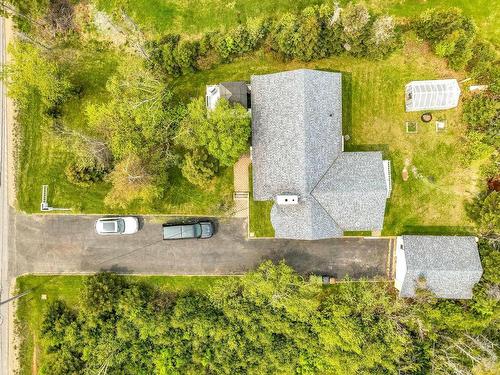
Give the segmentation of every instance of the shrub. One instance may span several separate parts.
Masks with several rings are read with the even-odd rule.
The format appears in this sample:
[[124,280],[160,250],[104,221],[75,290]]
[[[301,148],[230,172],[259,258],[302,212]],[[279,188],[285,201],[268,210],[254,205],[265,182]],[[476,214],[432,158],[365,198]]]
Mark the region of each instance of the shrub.
[[183,40],[178,44],[174,54],[175,60],[177,64],[180,68],[183,74],[195,71],[197,68],[197,60],[199,52],[199,43],[196,41],[187,41]]
[[476,34],[476,28],[471,18],[463,15],[462,11],[457,8],[439,9],[441,8],[433,8],[423,13],[419,18],[415,24],[415,30],[419,36],[430,41],[435,51],[439,56],[448,58],[451,67],[455,69],[461,69],[465,68],[472,55],[473,42]]
[[217,160],[212,157],[203,149],[197,149],[186,154],[182,167],[182,174],[189,182],[202,188],[206,188],[210,185],[218,170],[218,165]]
[[65,173],[68,181],[74,184],[82,186],[87,186],[93,183],[99,182],[103,181],[108,172],[105,168],[96,164],[88,165],[82,165],[81,163],[71,162],[66,166]]
[[486,93],[471,96],[465,103],[463,109],[463,120],[468,124],[469,130],[471,130],[483,133],[487,142],[491,144],[495,143],[499,133],[500,133],[500,106],[497,100],[491,97]]
[[175,52],[180,39],[180,36],[176,34],[169,34],[162,38],[161,43],[160,41],[162,54],[161,52],[163,67],[167,73],[175,77],[180,75],[181,69],[177,61]]
[[324,57],[324,55],[320,49],[320,42],[321,26],[317,10],[313,7],[309,7],[304,9],[299,19],[298,23],[299,25],[297,30],[296,41],[294,56],[295,57],[303,61],[310,61],[317,58]]
[[498,233],[500,230],[500,215],[498,214],[500,211],[500,192],[494,191],[491,192],[485,191],[480,192],[467,207],[467,211],[470,218],[475,222],[480,233],[486,235],[493,233]]

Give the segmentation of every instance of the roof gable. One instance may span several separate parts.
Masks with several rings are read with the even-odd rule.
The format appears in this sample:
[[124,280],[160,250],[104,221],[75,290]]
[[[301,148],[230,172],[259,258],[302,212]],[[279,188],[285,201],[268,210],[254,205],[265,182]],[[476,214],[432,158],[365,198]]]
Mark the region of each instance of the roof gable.
[[350,152],[341,154],[335,161],[314,189],[312,193],[333,219],[344,230],[382,230],[387,191],[381,152]]
[[254,195],[257,200],[273,199],[278,193],[289,192],[304,195],[309,193],[341,151],[341,77],[339,73],[333,73],[301,69],[293,71],[252,77],[252,135],[254,182]]

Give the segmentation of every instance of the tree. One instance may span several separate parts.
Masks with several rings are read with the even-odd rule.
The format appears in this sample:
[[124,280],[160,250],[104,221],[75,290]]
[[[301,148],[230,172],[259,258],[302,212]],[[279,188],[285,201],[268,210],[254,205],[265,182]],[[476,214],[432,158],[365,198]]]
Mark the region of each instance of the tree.
[[197,64],[196,62],[198,57],[199,43],[197,42],[182,40],[177,46],[174,53],[175,59],[181,70],[184,74],[195,71],[197,68]]
[[452,68],[457,69],[463,69],[471,58],[473,44],[476,33],[476,28],[474,23],[471,18],[463,15],[461,9],[455,8],[432,8],[421,14],[415,25],[415,30],[419,36],[430,41],[436,53],[440,56],[447,57]]
[[182,174],[189,182],[202,188],[210,190],[210,185],[218,171],[218,162],[203,149],[195,149],[195,150],[186,154],[184,160],[182,167]]
[[395,49],[398,43],[398,37],[396,31],[396,26],[394,18],[388,15],[384,15],[375,19],[370,29],[370,35],[367,41],[368,49],[368,54],[376,58],[380,58],[384,57]]
[[9,90],[9,96],[15,100],[24,103],[32,98],[30,96],[34,93],[40,97],[45,108],[50,108],[56,103],[60,103],[68,93],[71,86],[62,69],[57,63],[53,61],[37,47],[31,44],[18,41],[9,45],[9,53],[14,61],[4,69],[4,79],[7,79]]
[[276,50],[282,54],[287,58],[290,58],[294,56],[296,49],[297,39],[296,31],[298,27],[298,19],[296,15],[290,13],[286,13],[278,20],[273,29],[272,32],[273,45]]
[[131,154],[116,164],[114,170],[110,173],[108,178],[112,185],[111,189],[104,199],[104,203],[110,207],[125,208],[133,202],[139,200],[146,204],[150,203],[161,196],[162,191],[161,187],[157,186],[153,177],[148,170],[141,159],[135,155]]
[[221,166],[232,166],[237,160],[248,148],[248,141],[250,134],[250,119],[247,110],[240,105],[231,105],[227,100],[223,98],[218,101],[215,109],[208,114],[206,110],[203,98],[199,98],[192,101],[188,106],[188,115],[181,123],[176,138],[177,143],[188,149],[205,148],[209,154],[218,160]]
[[366,50],[365,42],[368,34],[371,17],[369,12],[365,5],[358,3],[359,4],[350,3],[341,11],[342,38],[344,49],[351,54],[358,56],[363,56]]
[[463,121],[468,124],[469,130],[483,133],[487,142],[488,143],[493,145],[498,144],[498,135],[500,132],[500,105],[496,99],[486,93],[483,93],[478,95],[474,95],[468,98],[465,102],[463,110]]
[[477,228],[482,235],[487,235],[500,232],[500,192],[494,191],[491,192],[483,191],[477,195],[468,206],[468,215],[476,222]]
[[299,20],[299,26],[297,30],[296,43],[294,55],[297,58],[304,61],[309,61],[325,56],[321,56],[323,51],[320,51],[320,41],[321,29],[322,29],[317,10],[313,7],[306,7],[303,11]]

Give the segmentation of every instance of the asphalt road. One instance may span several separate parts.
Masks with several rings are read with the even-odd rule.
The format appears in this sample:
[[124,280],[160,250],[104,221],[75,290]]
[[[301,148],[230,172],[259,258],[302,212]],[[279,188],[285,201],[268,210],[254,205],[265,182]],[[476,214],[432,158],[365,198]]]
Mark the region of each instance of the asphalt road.
[[137,234],[126,236],[98,236],[94,231],[95,216],[51,215],[30,215],[16,214],[11,216],[12,225],[15,229],[15,245],[11,250],[11,271],[13,276],[29,273],[83,273],[110,270],[122,273],[145,274],[205,275],[240,274],[255,267],[266,259],[277,261],[283,260],[301,273],[325,274],[338,278],[349,275],[355,278],[385,276],[389,246],[389,239],[340,238],[317,241],[263,240],[245,240],[245,219],[222,219],[217,223],[218,229],[213,238],[204,240],[188,240],[162,241],[161,220],[147,220]]

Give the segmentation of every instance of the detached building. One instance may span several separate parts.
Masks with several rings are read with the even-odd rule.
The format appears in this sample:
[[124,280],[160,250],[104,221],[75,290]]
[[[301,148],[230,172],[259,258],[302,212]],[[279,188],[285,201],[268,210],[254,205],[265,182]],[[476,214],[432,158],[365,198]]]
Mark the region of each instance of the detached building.
[[395,286],[400,292],[400,297],[413,297],[417,288],[423,286],[434,293],[438,298],[461,299],[472,299],[472,290],[475,284],[480,280],[483,271],[479,257],[478,248],[475,237],[447,236],[421,236],[405,235],[397,238],[396,261],[396,271]]
[[220,98],[225,98],[232,104],[238,103],[247,109],[251,109],[251,90],[249,85],[242,81],[237,81],[233,82],[225,82],[215,85],[210,85],[206,86],[206,106],[208,110],[214,110],[217,102]]
[[444,80],[436,80],[414,81],[407,84],[405,90],[406,112],[432,110],[443,110],[457,107],[461,91],[457,80],[453,79],[446,79]]

